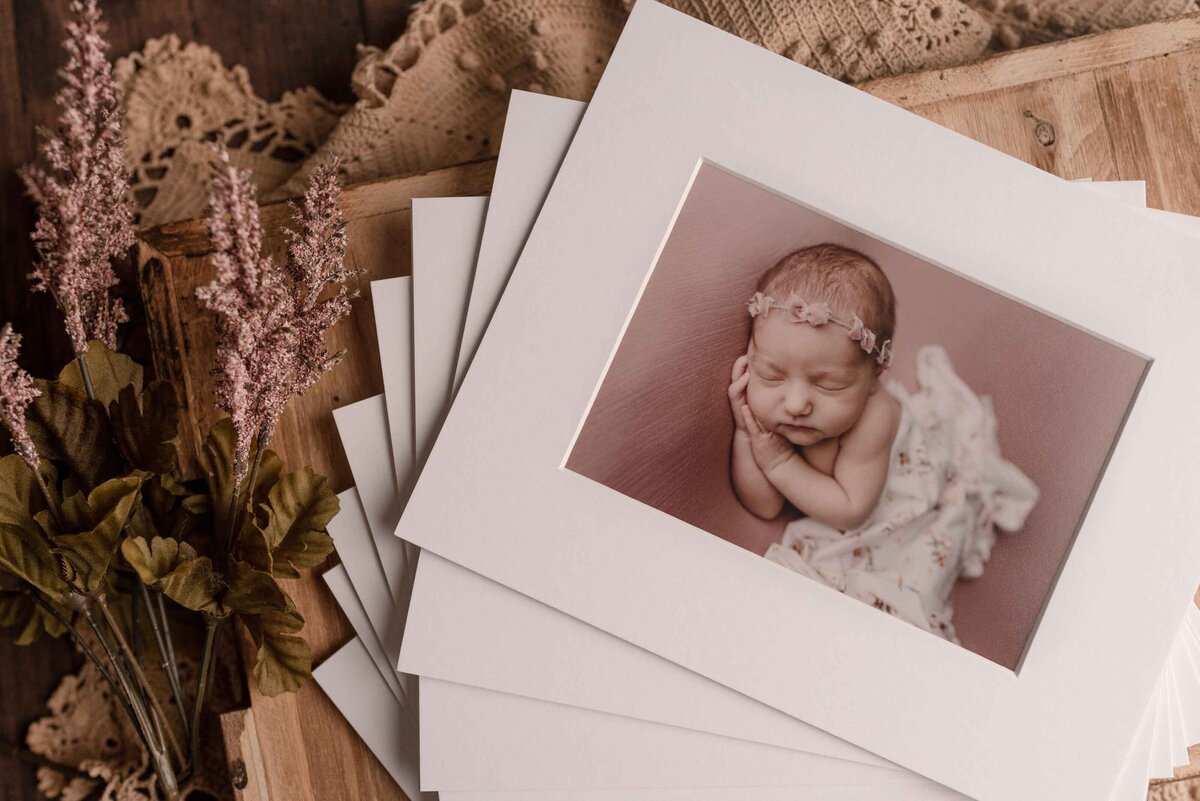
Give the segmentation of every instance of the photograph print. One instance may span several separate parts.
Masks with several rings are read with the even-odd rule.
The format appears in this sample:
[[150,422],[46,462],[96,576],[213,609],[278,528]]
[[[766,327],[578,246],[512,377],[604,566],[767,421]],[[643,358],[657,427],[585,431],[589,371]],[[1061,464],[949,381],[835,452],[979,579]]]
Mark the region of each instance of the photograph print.
[[[785,569],[1016,671],[1147,369],[1149,359],[939,266],[705,161],[694,177],[567,458],[566,468],[765,558],[764,569]],[[1013,269],[1052,270],[1048,265],[1014,265]]]

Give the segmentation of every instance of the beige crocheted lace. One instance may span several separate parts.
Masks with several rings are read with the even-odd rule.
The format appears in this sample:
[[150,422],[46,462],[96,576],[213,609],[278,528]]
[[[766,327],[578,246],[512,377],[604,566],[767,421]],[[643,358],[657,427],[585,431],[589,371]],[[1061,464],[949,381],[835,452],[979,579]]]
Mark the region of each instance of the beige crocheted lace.
[[761,0],[666,0],[667,4],[833,77],[854,82],[912,71],[956,65],[971,61],[984,50],[992,30],[978,15],[957,0],[870,0],[866,2],[832,2],[828,0],[794,0],[790,2],[765,2]]
[[411,13],[405,34],[385,50],[365,48],[351,80],[358,101],[342,119],[323,147],[273,196],[301,193],[312,167],[335,155],[341,160],[347,180],[356,181],[388,175],[413,173],[492,155],[497,151],[510,88],[519,88],[583,101],[591,96],[627,14],[621,0],[428,0]]
[[[82,801],[102,787],[99,801],[160,801],[154,771],[131,723],[113,695],[110,688],[89,660],[78,673],[64,678],[47,702],[49,714],[30,725],[25,741],[32,751],[57,763],[74,767],[94,778],[68,778],[53,769],[42,767],[37,770],[38,790],[47,798],[63,801]],[[225,774],[218,742],[206,736],[201,773],[182,787],[182,798],[232,799],[233,794]],[[170,698],[164,673],[147,660],[145,671],[157,698]],[[179,660],[180,677],[183,688],[193,688],[196,684],[194,660],[182,655]],[[81,631],[81,635],[94,651],[101,651],[91,632]],[[171,723],[180,742],[184,742],[181,719],[175,717]],[[213,678],[227,684],[230,679],[219,666]]]
[[1037,0],[965,0],[994,30],[992,50],[1014,49],[1086,34],[1129,27],[1200,10],[1200,4],[1193,0]]
[[113,71],[127,109],[124,126],[132,185],[140,207],[139,224],[145,227],[200,215],[206,202],[209,171],[204,142],[223,137],[234,164],[252,172],[261,195],[282,183],[330,134],[346,107],[327,100],[309,86],[287,93],[276,103],[268,103],[254,94],[247,70],[240,65],[227,70],[214,50],[194,43],[184,44],[173,34],[148,41],[142,50],[118,60]]
[[[263,200],[300,194],[312,169],[336,154],[348,182],[414,173],[493,155],[497,151],[509,89],[518,88],[582,100],[590,98],[633,0],[426,0],[411,12],[405,33],[386,49],[364,47],[350,81],[358,101],[348,108],[332,103],[307,86],[271,104],[254,95],[244,67],[225,68],[213,50],[168,36],[150,41],[142,51],[119,61],[116,74],[126,94],[128,153],[145,225],[196,216],[203,211],[207,165],[201,142],[223,134],[238,165],[251,169]],[[836,78],[852,82],[969,62],[996,47],[1013,47],[1164,18],[1198,8],[1196,0],[766,0],[665,0],[668,5]]]

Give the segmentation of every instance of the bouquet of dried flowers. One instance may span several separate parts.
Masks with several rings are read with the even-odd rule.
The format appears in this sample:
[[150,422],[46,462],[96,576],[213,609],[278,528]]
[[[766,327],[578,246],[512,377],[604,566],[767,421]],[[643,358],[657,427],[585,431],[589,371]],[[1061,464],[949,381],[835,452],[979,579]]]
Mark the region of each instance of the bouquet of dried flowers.
[[[311,674],[311,653],[299,632],[304,622],[280,580],[323,562],[333,546],[325,529],[340,507],[325,478],[306,467],[289,473],[267,445],[288,399],[312,386],[342,356],[325,351],[325,331],[349,312],[354,293],[345,284],[357,273],[342,266],[346,242],[335,164],[317,170],[301,204],[293,207],[295,226],[283,266],[263,254],[263,236],[249,175],[232,166],[223,148],[215,145],[208,219],[215,249],[216,279],[197,294],[217,316],[219,343],[215,373],[219,406],[229,415],[211,428],[203,447],[204,478],[185,481],[178,471],[175,443],[181,430],[176,388],[167,381],[144,381],[142,367],[116,349],[117,326],[127,318],[111,291],[117,280],[111,263],[133,244],[133,209],[124,162],[120,106],[112,78],[97,0],[74,0],[65,45],[70,56],[57,100],[62,109],[57,131],[42,131],[42,165],[20,172],[40,214],[33,236],[39,259],[30,277],[35,290],[50,292],[62,313],[76,356],[54,380],[34,379],[17,365],[21,338],[6,324],[0,331],[0,413],[15,451],[0,460],[0,625],[13,626],[22,645],[44,633],[72,636],[103,677],[138,732],[165,798],[177,798],[198,763],[198,747],[217,630],[229,619],[240,619],[258,648],[253,677],[267,696],[296,690]],[[184,688],[179,678],[173,632],[181,621],[205,633],[197,687]],[[152,669],[164,672],[171,698],[157,698],[146,675]]]

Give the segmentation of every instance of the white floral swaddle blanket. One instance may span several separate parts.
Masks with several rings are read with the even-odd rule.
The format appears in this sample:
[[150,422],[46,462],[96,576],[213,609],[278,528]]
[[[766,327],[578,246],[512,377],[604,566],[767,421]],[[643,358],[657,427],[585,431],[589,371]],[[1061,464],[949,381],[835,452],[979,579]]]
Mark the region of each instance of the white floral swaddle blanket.
[[863,525],[844,532],[806,517],[790,522],[780,543],[770,545],[765,557],[951,641],[958,642],[952,623],[951,593],[959,576],[978,577],[983,571],[999,529],[1010,532],[1020,529],[1038,499],[1038,488],[1019,468],[1002,458],[996,434],[997,421],[989,398],[977,396],[956,374],[943,347],[924,346],[917,354],[918,391],[910,395],[900,383],[892,381],[886,387],[901,403],[902,415],[892,449],[887,484],[873,513]]

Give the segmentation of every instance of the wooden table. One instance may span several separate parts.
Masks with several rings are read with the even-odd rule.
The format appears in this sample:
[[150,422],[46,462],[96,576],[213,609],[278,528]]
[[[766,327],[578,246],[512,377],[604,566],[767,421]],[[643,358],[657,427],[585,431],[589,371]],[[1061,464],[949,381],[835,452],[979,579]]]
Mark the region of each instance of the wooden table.
[[[1020,51],[969,66],[876,81],[862,89],[1064,178],[1146,180],[1150,206],[1200,215],[1200,155],[1196,125],[1200,87],[1200,14],[1177,20]],[[303,801],[403,797],[317,687],[310,685],[296,695],[270,700],[254,694],[249,712],[226,720],[231,756],[247,766],[243,798]],[[212,273],[203,223],[189,222],[151,231],[139,246],[139,268],[157,370],[182,382],[190,405],[194,436],[212,422],[211,391],[203,380],[212,361],[212,331],[190,293]],[[291,405],[275,442],[290,467],[308,463],[328,475],[339,492],[352,482],[333,429],[329,410],[382,391],[369,299],[363,297],[354,316],[335,331],[336,346],[350,347],[351,357],[318,387]],[[346,191],[344,206],[350,221],[350,260],[369,269],[362,281],[409,273],[409,202],[414,195],[460,195],[487,192],[492,164],[486,161],[419,176],[370,183]],[[305,632],[319,661],[350,637],[349,627],[326,591],[312,575],[298,581],[294,595],[308,622]],[[1153,787],[1158,798],[1186,797],[1192,782],[1182,779]],[[276,249],[282,209],[267,206],[263,217]]]

